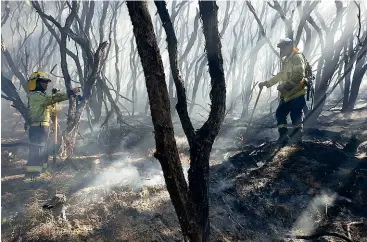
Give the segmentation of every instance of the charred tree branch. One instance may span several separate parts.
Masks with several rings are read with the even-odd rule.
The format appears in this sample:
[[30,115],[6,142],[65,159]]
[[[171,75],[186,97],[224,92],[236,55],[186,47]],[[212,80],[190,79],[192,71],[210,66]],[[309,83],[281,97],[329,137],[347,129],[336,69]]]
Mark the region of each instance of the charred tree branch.
[[136,1],[128,1],[126,2],[133,27],[133,31],[135,36],[137,47],[144,73],[150,105],[151,113],[155,134],[156,151],[154,155],[159,161],[161,165],[168,190],[180,223],[185,240],[194,241],[201,241],[199,235],[193,207],[188,196],[188,189],[183,172],[174,135],[173,125],[171,120],[169,96],[165,79],[163,64],[154,32],[152,20],[149,14],[146,2]]
[[247,6],[248,6],[250,11],[251,11],[254,16],[256,21],[258,24],[261,36],[266,39],[266,41],[269,45],[274,54],[278,57],[280,57],[279,54],[274,48],[270,40],[266,35],[265,30],[259,18],[256,13],[254,8],[250,2],[251,1],[246,1]]
[[168,46],[169,57],[172,74],[176,88],[177,92],[177,100],[176,109],[178,113],[184,131],[187,138],[190,143],[192,143],[195,133],[194,129],[188,114],[187,107],[187,102],[186,93],[183,81],[180,74],[177,61],[177,39],[175,34],[173,25],[169,16],[165,1],[155,1],[156,6],[164,28],[166,33]]

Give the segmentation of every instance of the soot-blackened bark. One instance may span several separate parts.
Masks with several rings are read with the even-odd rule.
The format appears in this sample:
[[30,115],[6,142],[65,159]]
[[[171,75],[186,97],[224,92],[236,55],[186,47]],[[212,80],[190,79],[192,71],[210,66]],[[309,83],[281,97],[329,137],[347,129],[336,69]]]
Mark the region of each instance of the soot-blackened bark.
[[23,88],[27,93],[28,90],[27,85],[27,81],[26,77],[22,74],[18,66],[14,63],[13,59],[6,46],[3,37],[1,40],[1,50],[6,60],[9,67],[13,73],[18,79]]
[[[316,122],[317,119],[321,113],[325,103],[328,88],[329,88],[330,81],[338,67],[339,63],[340,55],[342,49],[344,45],[344,41],[340,40],[334,43],[334,37],[338,29],[341,22],[344,10],[342,3],[336,1],[335,3],[337,11],[337,14],[334,22],[332,26],[328,31],[326,36],[325,47],[322,51],[322,53],[318,63],[316,78],[315,89],[315,104],[313,112],[308,115],[312,115],[308,118],[307,125],[311,125]],[[343,28],[342,36],[345,34],[345,28]]]
[[190,142],[194,136],[194,129],[193,127],[187,111],[187,107],[186,92],[184,87],[184,83],[180,75],[180,72],[178,66],[177,55],[178,57],[177,50],[177,39],[175,34],[173,25],[170,19],[166,5],[165,1],[155,1],[156,6],[164,28],[167,36],[168,47],[169,57],[172,75],[176,87],[177,93],[177,101],[176,109],[180,118],[184,132]]
[[140,2],[129,2],[127,3],[133,26],[139,53],[144,71],[149,99],[151,106],[152,119],[155,131],[156,149],[155,156],[161,163],[169,193],[179,219],[183,234],[186,240],[198,242],[209,240],[209,160],[211,149],[224,118],[226,92],[220,41],[218,29],[217,11],[218,7],[214,2],[199,2],[200,14],[203,21],[203,29],[206,42],[206,50],[212,87],[210,97],[212,104],[208,119],[202,127],[195,133],[187,113],[186,96],[183,82],[180,76],[177,61],[177,39],[164,2],[155,2],[167,36],[168,48],[173,78],[176,86],[178,101],[177,108],[184,130],[189,142],[190,150],[189,190],[184,179],[175,141],[170,113],[169,98],[164,76],[164,71],[155,36],[153,30],[153,26],[145,4]]
[[358,95],[361,84],[367,70],[367,56],[364,56],[357,60],[356,67],[354,72],[352,81],[350,97],[349,98],[348,109],[346,109],[350,112],[353,111],[355,104],[357,100]]
[[206,51],[212,88],[210,92],[211,108],[208,119],[204,124],[197,132],[195,139],[190,147],[190,154],[189,183],[190,196],[193,200],[196,210],[195,210],[199,226],[203,229],[203,233],[201,237],[201,241],[208,241],[210,229],[209,218],[209,162],[210,154],[215,138],[218,134],[225,115],[226,90],[225,79],[223,68],[223,59],[221,51],[221,45],[218,27],[218,19],[217,15],[218,7],[214,1],[199,1],[199,9],[203,24],[203,30],[206,43]]
[[155,134],[156,149],[155,156],[159,161],[161,165],[168,190],[174,207],[179,219],[183,234],[186,240],[193,241],[201,241],[199,235],[193,207],[188,196],[188,188],[184,176],[176,144],[170,110],[170,105],[162,60],[153,28],[153,25],[145,2],[137,1],[138,2],[127,1],[127,5],[133,28],[138,50],[143,68],[150,105],[151,113]]
[[[349,101],[350,86],[351,80],[351,72],[349,72],[346,76],[344,80],[344,96],[342,108],[343,111],[346,111],[348,107]],[[348,43],[346,43],[344,48],[345,52],[344,57],[344,73],[347,68],[349,63],[350,56],[351,57],[353,54],[353,36],[349,37]]]
[[[46,20],[51,22],[60,30],[60,39],[53,29],[49,28],[59,43],[60,51],[61,67],[67,91],[72,89],[71,82],[71,77],[68,68],[66,54],[70,52],[67,48],[67,38],[69,37],[79,44],[85,55],[85,68],[87,75],[85,78],[83,89],[83,100],[77,107],[76,103],[76,99],[73,95],[69,99],[69,105],[67,125],[66,129],[63,133],[60,155],[64,158],[71,158],[75,148],[76,138],[78,132],[80,119],[81,115],[85,108],[91,95],[91,91],[96,80],[96,76],[101,72],[101,63],[105,54],[105,49],[108,43],[106,42],[100,43],[96,51],[94,52],[91,45],[90,39],[84,36],[80,36],[72,31],[71,26],[75,19],[78,18],[79,4],[78,2],[74,1],[69,6],[71,10],[65,21],[64,26],[63,26],[51,16],[44,13],[37,1],[32,1],[32,5],[40,15],[47,27],[49,24]],[[86,21],[87,24],[91,22]]]
[[28,109],[24,103],[23,102],[18,93],[16,88],[11,80],[7,78],[2,74],[1,75],[1,91],[6,95],[1,95],[4,99],[9,101],[12,102],[11,106],[12,106],[16,109],[17,109],[27,123],[28,117]]

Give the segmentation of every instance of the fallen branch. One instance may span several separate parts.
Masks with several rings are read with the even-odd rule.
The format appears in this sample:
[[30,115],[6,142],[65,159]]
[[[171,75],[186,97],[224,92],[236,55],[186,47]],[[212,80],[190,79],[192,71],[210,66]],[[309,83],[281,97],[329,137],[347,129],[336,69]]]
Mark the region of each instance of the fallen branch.
[[347,236],[334,232],[320,231],[310,235],[286,235],[286,238],[292,238],[299,239],[310,240],[315,239],[321,237],[328,236],[335,237],[343,239],[348,242],[353,242],[353,240],[349,239]]

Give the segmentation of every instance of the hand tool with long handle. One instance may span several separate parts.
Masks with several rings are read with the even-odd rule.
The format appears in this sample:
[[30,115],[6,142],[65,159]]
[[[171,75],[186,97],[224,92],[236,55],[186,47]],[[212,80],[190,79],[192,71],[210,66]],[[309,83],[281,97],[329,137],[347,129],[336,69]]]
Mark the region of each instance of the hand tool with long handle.
[[248,132],[250,129],[251,123],[253,118],[254,112],[257,106],[259,99],[260,96],[262,91],[263,87],[261,87],[257,97],[255,103],[254,107],[252,111],[248,125],[248,126],[245,133],[243,138],[245,139],[247,136]]
[[57,138],[58,134],[58,127],[57,110],[57,106],[55,103],[54,124],[54,131],[53,148],[53,164],[57,163],[56,162],[57,156],[57,146],[58,136]]

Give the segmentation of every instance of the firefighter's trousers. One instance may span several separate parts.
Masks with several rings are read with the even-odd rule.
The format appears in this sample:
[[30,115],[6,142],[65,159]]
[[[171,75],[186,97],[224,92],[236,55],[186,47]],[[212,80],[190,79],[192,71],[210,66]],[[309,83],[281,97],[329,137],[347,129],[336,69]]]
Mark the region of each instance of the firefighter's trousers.
[[305,96],[301,96],[287,102],[284,102],[283,98],[281,100],[278,107],[276,111],[276,117],[280,136],[288,134],[287,133],[287,117],[289,113],[290,115],[293,127],[293,132],[295,133],[299,131],[300,134],[302,132],[303,112],[303,108],[306,104]]
[[45,126],[31,126],[29,130],[29,141],[30,139],[29,154],[28,161],[26,167],[26,172],[29,174],[37,175],[41,173],[43,169],[47,169],[48,153],[47,145],[49,134],[49,127]]

